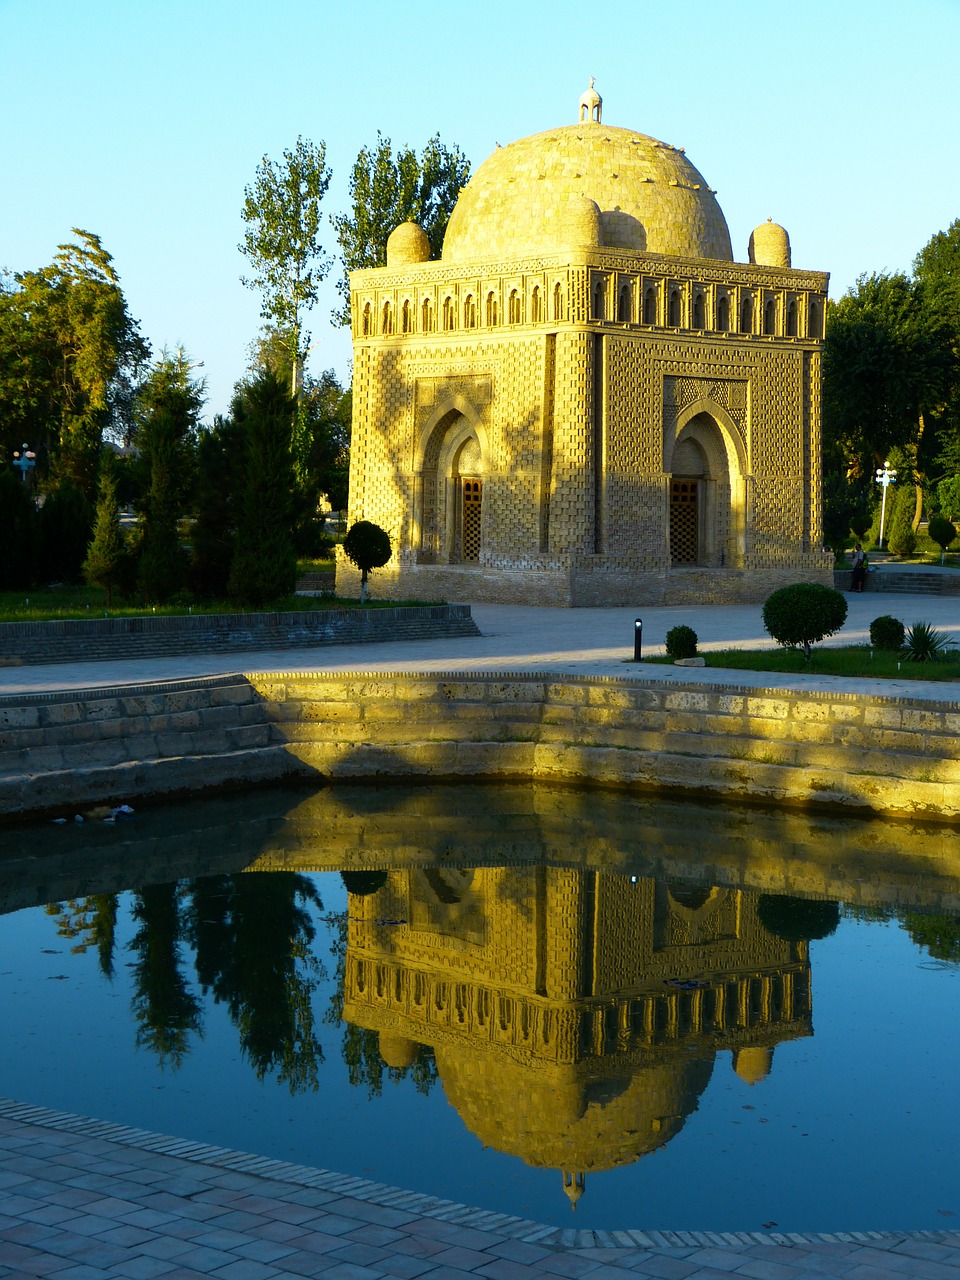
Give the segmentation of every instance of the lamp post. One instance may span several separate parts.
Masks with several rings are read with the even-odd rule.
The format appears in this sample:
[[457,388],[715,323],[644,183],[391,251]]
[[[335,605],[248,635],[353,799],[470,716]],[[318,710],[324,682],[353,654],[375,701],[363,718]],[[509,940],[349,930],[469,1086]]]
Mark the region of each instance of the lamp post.
[[878,543],[879,549],[883,550],[883,539],[885,516],[885,508],[888,486],[895,481],[897,474],[896,470],[890,470],[889,460],[887,460],[882,468],[876,470],[876,482],[882,486],[881,520]]
[[21,451],[15,451],[13,455],[14,459],[13,466],[19,469],[24,483],[29,485],[29,474],[36,464],[35,459],[36,455],[33,451],[29,450],[27,443],[24,441]]

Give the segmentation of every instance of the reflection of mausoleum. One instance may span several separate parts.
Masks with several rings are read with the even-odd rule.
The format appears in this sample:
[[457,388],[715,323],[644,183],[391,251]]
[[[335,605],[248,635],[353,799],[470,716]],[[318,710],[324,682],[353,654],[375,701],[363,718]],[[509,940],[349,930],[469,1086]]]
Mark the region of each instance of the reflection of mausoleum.
[[811,1032],[807,944],[783,941],[766,930],[756,917],[758,895],[744,891],[673,886],[649,879],[543,867],[469,870],[442,869],[393,871],[378,892],[351,896],[343,1017],[379,1033],[381,1053],[390,1066],[409,1066],[422,1043],[432,1047],[447,1098],[480,1141],[538,1167],[562,1170],[566,1190],[575,1202],[586,1174],[627,1164],[665,1144],[679,1131],[710,1079],[717,1050],[728,1049],[737,1074],[753,1084],[769,1073],[775,1043]]
[[[387,246],[387,266],[351,275],[354,363],[350,519],[372,519],[390,532],[396,552],[379,579],[400,597],[474,599],[574,605],[764,598],[774,587],[802,578],[829,581],[830,562],[822,550],[820,483],[820,352],[828,276],[792,268],[788,233],[768,220],[749,237],[748,262],[734,263],[728,228],[713,191],[681,150],[631,129],[601,123],[600,98],[592,88],[581,103],[580,121],[497,148],[463,189],[447,230],[441,260],[430,262],[426,234],[412,222],[396,227]],[[354,570],[340,563],[341,588]]]

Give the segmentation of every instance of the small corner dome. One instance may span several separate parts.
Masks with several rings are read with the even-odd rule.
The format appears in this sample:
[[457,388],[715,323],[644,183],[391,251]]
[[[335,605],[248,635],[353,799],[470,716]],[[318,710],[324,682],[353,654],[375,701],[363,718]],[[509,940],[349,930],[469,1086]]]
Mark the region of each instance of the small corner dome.
[[431,254],[430,244],[426,233],[419,224],[409,221],[398,225],[389,236],[386,247],[387,267],[394,267],[414,264],[429,261]]
[[788,233],[783,227],[769,219],[758,227],[751,233],[748,249],[748,259],[750,263],[762,266],[785,268],[791,268],[791,251]]
[[559,238],[564,247],[597,247],[603,244],[601,213],[597,203],[585,196],[572,196],[562,209]]

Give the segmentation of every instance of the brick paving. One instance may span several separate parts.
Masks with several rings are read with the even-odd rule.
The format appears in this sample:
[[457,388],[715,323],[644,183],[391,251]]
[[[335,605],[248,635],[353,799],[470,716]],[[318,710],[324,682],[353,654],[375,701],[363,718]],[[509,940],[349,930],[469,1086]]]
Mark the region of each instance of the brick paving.
[[566,1230],[346,1176],[0,1099],[0,1280],[53,1276],[58,1280],[257,1280],[322,1276],[327,1280],[548,1280],[729,1280],[733,1276],[772,1280],[960,1280],[960,1232],[805,1234]]

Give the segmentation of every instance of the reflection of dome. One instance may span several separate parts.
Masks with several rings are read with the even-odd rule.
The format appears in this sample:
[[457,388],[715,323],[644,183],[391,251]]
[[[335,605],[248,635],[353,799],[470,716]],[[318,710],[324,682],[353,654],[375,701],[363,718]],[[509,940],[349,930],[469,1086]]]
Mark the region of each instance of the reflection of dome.
[[635,1067],[627,1077],[585,1078],[581,1067],[561,1066],[538,1068],[524,1062],[477,1052],[474,1046],[445,1046],[436,1048],[437,1065],[447,1098],[471,1132],[486,1146],[520,1158],[531,1166],[589,1173],[626,1165],[666,1144],[680,1130],[712,1076],[713,1059],[674,1058],[650,1067]]
[[416,1059],[420,1047],[418,1043],[402,1035],[381,1030],[378,1041],[380,1056],[389,1068],[405,1069],[411,1066]]
[[510,256],[528,256],[569,246],[569,224],[582,221],[585,198],[600,207],[603,245],[694,258],[733,259],[729,235],[722,210],[700,174],[678,149],[632,130],[587,121],[533,135],[496,150],[478,169],[460,196],[447,229],[442,259],[459,262]]
[[736,1051],[733,1056],[733,1067],[736,1074],[745,1082],[752,1086],[767,1078],[771,1070],[773,1057],[773,1049],[768,1047],[746,1047]]

